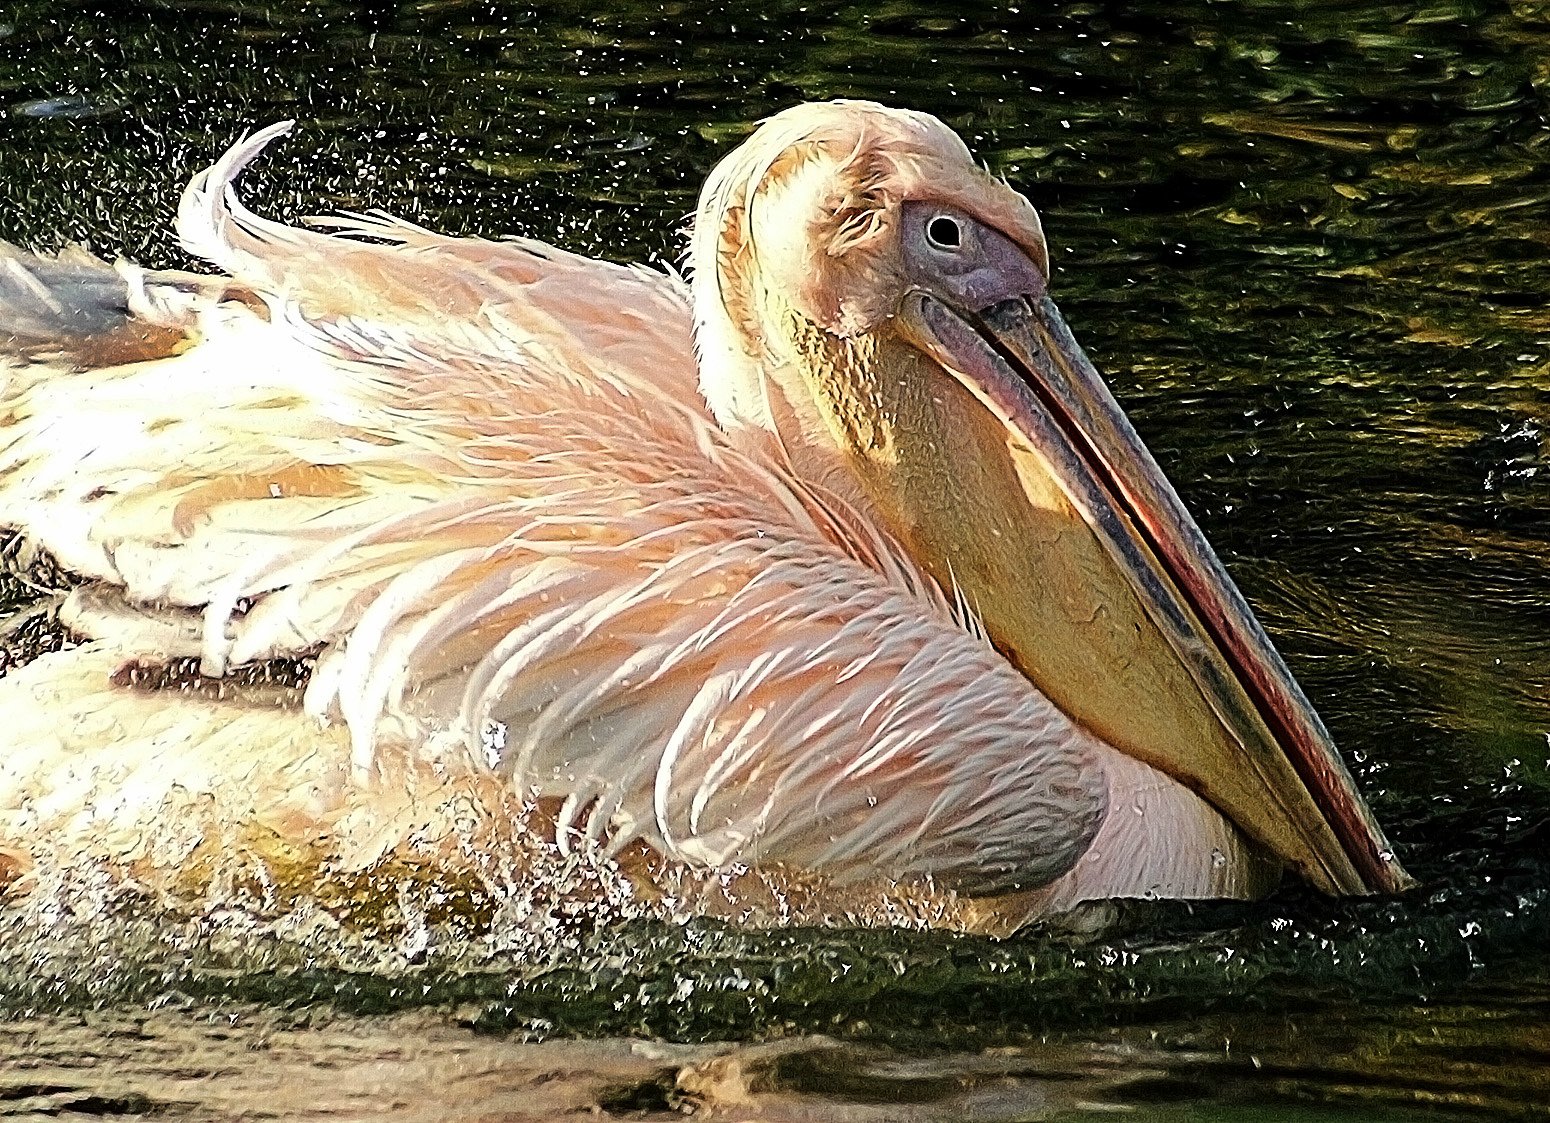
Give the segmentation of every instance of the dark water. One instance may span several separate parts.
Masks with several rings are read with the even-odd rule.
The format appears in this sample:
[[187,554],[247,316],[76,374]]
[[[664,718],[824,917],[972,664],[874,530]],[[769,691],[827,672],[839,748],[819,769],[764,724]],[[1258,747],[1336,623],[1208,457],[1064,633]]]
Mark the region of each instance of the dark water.
[[583,1107],[630,1119],[694,1109],[767,1119],[1105,1119],[1119,1106],[1146,1120],[1550,1118],[1550,7],[1532,3],[1314,2],[761,5],[744,12],[707,4],[303,3],[19,3],[0,7],[0,237],[48,247],[73,239],[150,264],[183,264],[169,222],[182,183],[243,130],[286,116],[302,125],[248,180],[256,208],[285,216],[377,206],[448,232],[530,234],[613,259],[672,258],[703,172],[761,116],[798,100],[856,94],[938,113],[1042,208],[1056,264],[1054,293],[1322,711],[1421,888],[1399,902],[1328,902],[1291,889],[1265,904],[1151,909],[1098,941],[1036,934],[1001,943],[929,933],[827,930],[745,934],[712,924],[575,917],[537,940],[446,909],[406,944],[402,917],[366,921],[336,900],[298,916],[168,917],[118,891],[102,910],[8,915],[0,952],[0,1114],[116,1113],[548,1118]]

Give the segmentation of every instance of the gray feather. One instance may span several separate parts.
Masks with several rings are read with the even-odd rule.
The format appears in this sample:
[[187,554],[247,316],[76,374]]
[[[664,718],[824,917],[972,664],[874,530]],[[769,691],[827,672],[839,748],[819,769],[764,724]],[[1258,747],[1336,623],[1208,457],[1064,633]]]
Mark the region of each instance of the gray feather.
[[0,352],[61,344],[108,332],[122,325],[130,317],[128,284],[118,270],[79,249],[67,250],[56,256],[40,256],[0,242]]

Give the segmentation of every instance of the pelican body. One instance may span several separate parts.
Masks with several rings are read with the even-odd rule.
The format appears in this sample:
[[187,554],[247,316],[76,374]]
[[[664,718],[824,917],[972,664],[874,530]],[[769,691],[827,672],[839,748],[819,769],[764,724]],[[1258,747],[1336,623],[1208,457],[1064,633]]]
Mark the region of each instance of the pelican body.
[[[192,815],[224,837],[308,838],[331,867],[361,868],[411,850],[469,863],[504,820],[537,820],[557,852],[640,853],[697,871],[783,870],[831,884],[921,885],[969,899],[1010,902],[1018,921],[1107,897],[1258,896],[1289,868],[1328,893],[1389,892],[1407,882],[1316,714],[1050,300],[1048,252],[1036,212],[935,118],[863,102],[802,105],[773,116],[713,171],[700,198],[688,256],[691,278],[581,258],[532,240],[450,239],[376,213],[284,226],[246,211],[233,183],[284,124],[245,139],[189,185],[177,219],[183,245],[222,271],[207,277],[7,250],[0,271],[0,521],[81,579],[60,612],[82,643],[27,664],[0,684],[0,846],[17,867],[110,856],[139,870],[190,861],[200,844],[166,847],[170,825]],[[301,669],[286,686],[255,672],[281,663]]]

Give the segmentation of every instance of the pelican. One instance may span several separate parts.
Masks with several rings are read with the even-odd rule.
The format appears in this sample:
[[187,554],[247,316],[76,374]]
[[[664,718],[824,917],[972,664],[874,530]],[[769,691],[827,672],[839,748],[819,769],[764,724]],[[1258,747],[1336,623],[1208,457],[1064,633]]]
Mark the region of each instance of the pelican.
[[59,610],[81,643],[32,661],[0,683],[0,844],[19,886],[38,863],[100,860],[136,871],[194,868],[216,849],[287,840],[332,869],[363,869],[405,852],[468,865],[524,815],[559,853],[647,854],[654,870],[780,871],[828,885],[924,886],[1021,922],[1111,897],[1258,897],[1290,870],[1329,894],[1392,893],[1409,882],[1312,707],[1057,311],[1041,221],[1023,196],[976,165],[960,138],[934,117],[855,100],[778,112],[713,170],[699,200],[688,251],[689,284],[673,273],[588,260],[533,240],[452,239],[375,212],[283,225],[250,213],[234,193],[237,176],[289,123],[244,139],[188,186],[177,217],[181,244],[222,271],[213,277],[6,250],[0,297],[0,522],[81,580]]

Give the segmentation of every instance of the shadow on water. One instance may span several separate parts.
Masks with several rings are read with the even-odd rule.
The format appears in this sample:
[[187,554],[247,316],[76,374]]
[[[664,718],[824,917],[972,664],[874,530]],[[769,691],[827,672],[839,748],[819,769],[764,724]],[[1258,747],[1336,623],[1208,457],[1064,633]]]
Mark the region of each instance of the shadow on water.
[[[186,265],[168,226],[182,183],[237,134],[286,116],[302,128],[253,170],[254,208],[284,216],[377,206],[449,233],[528,234],[620,260],[671,260],[703,172],[762,115],[804,98],[858,95],[937,112],[1044,211],[1061,304],[1324,714],[1421,887],[1402,902],[1327,902],[1291,890],[1264,904],[1137,909],[1102,938],[1034,934],[1000,942],[905,931],[738,931],[708,922],[550,915],[539,929],[502,930],[497,911],[408,905],[399,885],[367,922],[332,903],[171,916],[122,889],[81,891],[6,912],[0,958],[0,1113],[227,1115],[261,1104],[276,1114],[475,1113],[541,1119],[579,1108],[644,1119],[696,1108],[782,1119],[1099,1118],[1118,1105],[1155,1119],[1550,1118],[1550,463],[1550,10],[1527,2],[1232,2],[967,6],[902,2],[832,8],[778,1],[748,12],[710,4],[311,3],[172,2],[94,5],[23,0],[0,11],[0,237],[44,247],[75,240],[152,265]],[[12,612],[30,595],[1,589]]]

